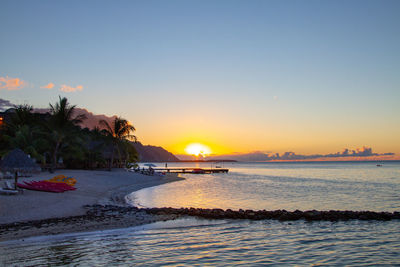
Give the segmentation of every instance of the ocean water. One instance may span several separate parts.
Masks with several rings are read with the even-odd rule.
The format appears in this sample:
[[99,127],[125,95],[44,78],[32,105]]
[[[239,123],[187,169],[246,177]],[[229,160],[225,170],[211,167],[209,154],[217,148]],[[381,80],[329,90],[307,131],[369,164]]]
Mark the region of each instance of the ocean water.
[[[239,265],[253,266],[268,265],[327,265],[331,266],[390,265],[400,265],[400,236],[399,231],[400,221],[381,222],[376,221],[316,222],[297,221],[293,222],[234,220],[208,220],[189,218],[123,229],[46,237],[39,237],[7,242],[0,242],[0,265],[56,266],[61,265],[83,266],[184,265],[210,265],[214,266]],[[199,175],[185,175],[186,180],[146,189],[134,193],[129,196],[131,203],[143,206],[182,206],[259,209],[318,209],[322,210],[339,209],[386,211],[400,210],[400,163],[385,163],[383,167],[377,167],[372,163],[306,163],[254,164],[236,163],[223,165],[231,171],[227,174]]]
[[[381,167],[377,167],[376,163],[366,162],[352,163],[346,162],[344,163],[228,163],[221,167],[229,168],[229,173],[223,174],[183,174],[186,180],[157,187],[147,188],[131,194],[128,198],[133,205],[145,207],[182,207],[247,209],[272,210],[278,209],[295,210],[307,210],[311,209],[324,210],[360,210],[383,211],[400,211],[400,162],[386,163]],[[169,164],[168,167],[177,167],[194,165],[189,163],[181,164]],[[212,163],[197,164],[197,167],[210,168]]]

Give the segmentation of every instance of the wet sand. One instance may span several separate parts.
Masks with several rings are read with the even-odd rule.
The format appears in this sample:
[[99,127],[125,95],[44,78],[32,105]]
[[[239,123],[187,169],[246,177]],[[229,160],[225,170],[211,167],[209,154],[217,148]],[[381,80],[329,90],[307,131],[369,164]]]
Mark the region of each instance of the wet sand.
[[7,196],[0,194],[0,241],[40,235],[46,235],[73,232],[90,231],[134,226],[160,220],[175,219],[175,215],[152,215],[135,209],[117,216],[111,212],[104,213],[99,216],[92,214],[98,209],[107,205],[126,206],[125,195],[137,190],[170,182],[182,180],[182,178],[172,177],[148,176],[119,169],[115,169],[111,171],[59,170],[52,174],[46,172],[27,178],[20,178],[19,182],[23,181],[48,179],[56,175],[61,174],[77,179],[76,190],[62,193],[55,193],[25,190],[23,194]]

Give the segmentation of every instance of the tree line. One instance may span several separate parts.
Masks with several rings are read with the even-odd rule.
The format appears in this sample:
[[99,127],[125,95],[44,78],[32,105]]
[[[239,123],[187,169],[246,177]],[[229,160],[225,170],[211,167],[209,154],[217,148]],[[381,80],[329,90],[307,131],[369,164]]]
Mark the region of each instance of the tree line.
[[16,105],[12,111],[8,120],[3,122],[0,128],[0,156],[4,155],[15,148],[19,148],[28,154],[44,167],[48,167],[52,172],[61,164],[68,168],[85,168],[89,169],[98,168],[104,168],[121,167],[130,162],[136,162],[139,156],[132,143],[138,141],[134,134],[135,128],[127,120],[117,116],[111,123],[105,120],[100,120],[98,126],[93,129],[83,128],[79,126],[87,117],[83,114],[76,115],[76,105],[71,105],[65,97],[59,97],[59,101],[54,104],[49,104],[49,112],[45,114],[34,113],[32,105]]

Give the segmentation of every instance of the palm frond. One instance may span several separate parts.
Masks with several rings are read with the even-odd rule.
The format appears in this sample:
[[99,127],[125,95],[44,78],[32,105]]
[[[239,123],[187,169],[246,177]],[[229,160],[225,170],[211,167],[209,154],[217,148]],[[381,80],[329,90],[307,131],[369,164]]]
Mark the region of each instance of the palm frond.
[[102,129],[106,131],[108,135],[114,136],[114,132],[112,128],[106,120],[103,119],[99,121],[99,125],[102,126],[104,126],[102,127],[106,129]]

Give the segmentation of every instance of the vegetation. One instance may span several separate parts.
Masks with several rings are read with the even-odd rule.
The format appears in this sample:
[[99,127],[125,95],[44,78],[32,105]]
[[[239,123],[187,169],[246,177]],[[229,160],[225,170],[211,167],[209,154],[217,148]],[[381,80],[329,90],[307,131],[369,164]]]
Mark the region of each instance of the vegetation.
[[3,152],[15,148],[19,148],[33,157],[37,159],[38,162],[44,162],[44,158],[43,154],[48,147],[48,144],[39,119],[37,115],[33,113],[33,107],[28,105],[20,105],[15,107],[13,115],[10,118],[10,122],[6,124],[2,128],[4,143],[2,147]]
[[15,106],[13,110],[7,113],[8,117],[0,127],[0,157],[13,149],[19,148],[32,157],[44,167],[49,168],[52,172],[56,167],[61,165],[70,168],[103,168],[107,166],[110,169],[117,166],[120,167],[129,162],[136,162],[139,156],[131,142],[136,142],[136,136],[133,135],[135,128],[125,119],[118,117],[111,123],[103,120],[99,122],[99,126],[103,127],[102,131],[99,127],[92,129],[79,127],[86,118],[84,114],[76,114],[76,106],[70,104],[66,98],[59,97],[59,101],[54,104],[49,104],[49,112],[45,114],[33,113],[33,106],[25,105]]
[[100,124],[106,129],[103,130],[105,134],[109,137],[110,143],[112,144],[111,149],[111,158],[109,168],[110,170],[113,163],[115,150],[117,150],[119,159],[123,158],[121,153],[121,149],[125,155],[124,159],[127,160],[131,151],[132,147],[128,141],[137,141],[136,136],[132,134],[136,129],[131,125],[130,125],[128,121],[119,117],[114,119],[111,125],[105,120],[100,120]]

